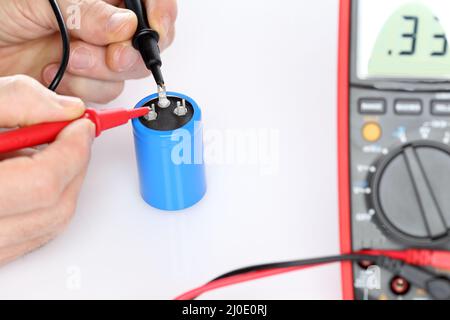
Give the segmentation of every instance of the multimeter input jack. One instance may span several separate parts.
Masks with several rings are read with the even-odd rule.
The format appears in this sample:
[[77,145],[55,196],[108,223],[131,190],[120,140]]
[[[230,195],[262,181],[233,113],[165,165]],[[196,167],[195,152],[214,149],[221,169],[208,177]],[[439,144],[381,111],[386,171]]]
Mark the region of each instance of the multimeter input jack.
[[408,281],[402,277],[397,276],[393,278],[392,279],[390,283],[391,290],[395,295],[400,296],[406,295],[409,291],[410,289],[410,285]]
[[367,260],[363,260],[363,261],[358,262],[359,267],[364,270],[366,270],[370,267],[375,265],[376,264],[372,261]]

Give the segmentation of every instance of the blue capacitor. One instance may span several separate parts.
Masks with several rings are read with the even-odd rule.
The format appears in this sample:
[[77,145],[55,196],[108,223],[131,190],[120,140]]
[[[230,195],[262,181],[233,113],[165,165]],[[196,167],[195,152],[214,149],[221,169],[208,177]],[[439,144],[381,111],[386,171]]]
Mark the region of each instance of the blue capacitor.
[[[200,108],[194,100],[180,93],[168,92],[167,96],[171,103],[169,107],[163,108],[158,107],[158,94],[150,95],[139,102],[136,107],[151,106],[157,115],[156,119],[148,117],[133,120],[135,146],[139,175],[141,195],[148,204],[158,209],[171,211],[184,209],[192,206],[201,200],[206,192],[205,166],[203,160],[203,135],[201,121],[202,117]],[[180,114],[177,110],[183,110],[187,111],[186,115]]]

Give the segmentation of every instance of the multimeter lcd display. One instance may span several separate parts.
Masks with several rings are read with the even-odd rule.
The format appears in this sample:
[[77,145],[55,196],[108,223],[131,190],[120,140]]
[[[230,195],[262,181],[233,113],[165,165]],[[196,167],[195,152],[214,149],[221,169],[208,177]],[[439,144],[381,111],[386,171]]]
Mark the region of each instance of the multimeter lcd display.
[[359,79],[385,79],[450,80],[450,50],[445,30],[450,31],[450,0],[358,0],[357,50],[357,74]]

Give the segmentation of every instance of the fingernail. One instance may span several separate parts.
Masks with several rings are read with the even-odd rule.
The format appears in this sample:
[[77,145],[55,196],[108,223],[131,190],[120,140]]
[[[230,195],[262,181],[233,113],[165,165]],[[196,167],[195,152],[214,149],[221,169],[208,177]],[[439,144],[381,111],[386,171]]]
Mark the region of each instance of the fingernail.
[[86,124],[89,128],[90,135],[89,135],[91,143],[93,142],[96,135],[96,127],[94,123],[90,120],[88,120],[86,119],[87,124]]
[[53,80],[59,68],[57,65],[50,65],[46,67],[43,73],[43,79],[46,84],[50,84]]
[[79,70],[88,69],[92,67],[93,65],[93,56],[90,50],[84,47],[77,47],[72,53],[70,60],[70,68]]
[[134,49],[134,48],[127,46],[122,46],[121,48],[117,50],[114,60],[117,67],[117,71],[122,72],[130,70],[137,62],[138,61],[140,57],[139,52]]
[[58,95],[57,94],[56,99],[60,105],[66,108],[84,108],[84,104],[82,100],[80,98],[68,96]]
[[65,113],[71,118],[76,118],[82,116],[85,111],[85,105],[81,99],[75,97],[56,95],[56,99],[59,105],[63,107],[64,114]]
[[121,11],[114,14],[110,17],[107,27],[107,31],[111,33],[116,33],[120,32],[124,28],[128,26],[130,21],[134,18],[133,13],[127,10],[125,11]]

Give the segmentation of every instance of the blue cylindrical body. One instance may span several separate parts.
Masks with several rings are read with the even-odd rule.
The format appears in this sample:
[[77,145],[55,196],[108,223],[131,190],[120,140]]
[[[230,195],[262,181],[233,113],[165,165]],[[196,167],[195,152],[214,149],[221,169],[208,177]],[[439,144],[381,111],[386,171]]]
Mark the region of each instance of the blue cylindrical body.
[[[167,92],[169,96],[178,97],[187,101],[191,104],[194,110],[192,119],[181,128],[171,131],[159,131],[148,128],[138,119],[133,119],[134,136],[141,194],[144,200],[153,207],[163,210],[181,210],[192,206],[202,199],[206,192],[206,186],[205,169],[203,159],[203,137],[201,121],[202,117],[200,109],[195,101],[189,97],[175,92]],[[148,102],[157,98],[157,93],[145,98],[137,104],[136,108],[144,106]]]

